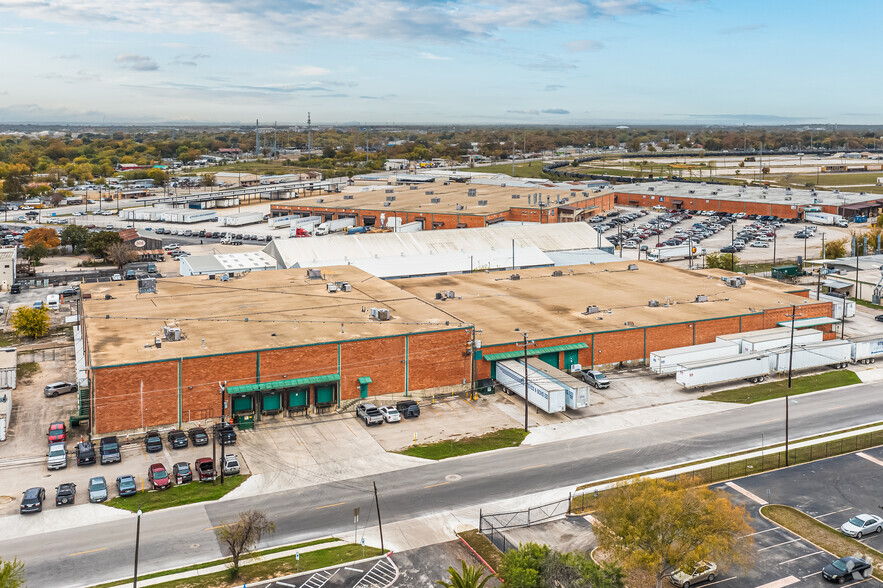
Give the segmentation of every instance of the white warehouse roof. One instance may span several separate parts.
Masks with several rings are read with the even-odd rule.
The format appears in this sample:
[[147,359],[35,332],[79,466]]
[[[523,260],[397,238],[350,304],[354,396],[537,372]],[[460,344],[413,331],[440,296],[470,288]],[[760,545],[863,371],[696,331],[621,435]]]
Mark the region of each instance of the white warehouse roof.
[[234,253],[186,257],[180,258],[180,276],[220,274],[232,272],[275,270],[277,266],[275,259],[262,251],[253,251],[255,252]]

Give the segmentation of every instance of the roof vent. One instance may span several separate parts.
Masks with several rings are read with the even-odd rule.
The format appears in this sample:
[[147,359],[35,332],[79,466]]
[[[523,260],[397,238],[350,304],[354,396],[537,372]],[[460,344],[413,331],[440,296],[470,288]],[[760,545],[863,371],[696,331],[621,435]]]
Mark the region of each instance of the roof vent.
[[591,305],[593,306],[588,306],[587,305],[585,314],[592,314],[599,313],[600,311],[599,307],[595,305]]
[[559,277],[559,276],[563,276],[563,272],[560,270],[556,270],[552,272],[552,276]]
[[658,307],[660,306],[660,302],[657,300],[651,300],[648,302],[648,306],[651,307]]
[[697,295],[695,299],[695,302],[699,303],[708,301],[707,296],[708,295]]
[[628,271],[635,271],[639,269],[638,265],[636,264],[629,264],[629,265],[627,268]]
[[511,274],[509,279],[512,280],[520,280],[520,274]]
[[383,203],[384,208],[385,207],[389,207],[391,206],[391,202],[387,201]]
[[478,200],[477,205],[480,206],[486,206],[488,202],[487,200]]
[[463,210],[464,207],[461,205],[457,204],[456,206],[456,210]]
[[322,203],[324,202],[324,198],[317,198],[316,201],[316,203]]
[[650,191],[654,191],[655,189],[655,187],[653,186],[649,186],[648,189]]
[[307,269],[307,278],[310,279],[322,279],[321,269],[315,268],[311,269]]

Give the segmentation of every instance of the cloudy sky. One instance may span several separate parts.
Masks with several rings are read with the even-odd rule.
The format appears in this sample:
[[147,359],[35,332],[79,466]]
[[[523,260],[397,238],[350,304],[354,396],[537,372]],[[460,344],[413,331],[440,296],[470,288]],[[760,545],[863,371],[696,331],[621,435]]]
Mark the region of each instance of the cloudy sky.
[[882,124],[881,77],[877,65],[883,10],[878,0],[493,0],[0,0],[0,122],[227,122],[260,120],[294,124],[304,122],[308,110],[318,122],[507,124],[656,123],[694,123],[773,124],[803,122]]

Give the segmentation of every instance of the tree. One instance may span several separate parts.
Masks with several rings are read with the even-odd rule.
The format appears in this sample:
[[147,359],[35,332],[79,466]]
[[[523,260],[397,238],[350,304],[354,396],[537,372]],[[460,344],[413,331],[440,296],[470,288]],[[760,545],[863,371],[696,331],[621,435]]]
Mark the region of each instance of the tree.
[[48,309],[44,307],[38,309],[25,306],[20,306],[11,315],[11,323],[15,332],[21,336],[29,336],[35,339],[47,334],[49,330],[49,318]]
[[33,262],[36,266],[40,265],[40,261],[47,256],[48,256],[49,252],[48,248],[40,241],[29,247],[24,248],[22,254],[23,257]]
[[848,238],[845,237],[840,239],[830,240],[825,243],[823,254],[823,259],[835,259],[845,257],[847,249]]
[[739,258],[730,253],[714,253],[708,253],[705,258],[705,263],[708,268],[715,268],[733,271],[739,264]]
[[23,239],[23,243],[25,247],[31,247],[38,243],[44,245],[48,250],[57,247],[60,243],[59,235],[54,229],[48,228],[34,228],[26,233]]
[[94,257],[100,257],[107,260],[107,252],[110,246],[115,243],[122,243],[122,239],[117,232],[111,231],[100,231],[89,235],[85,244],[86,250]]
[[220,541],[226,548],[232,559],[232,569],[234,574],[238,573],[240,560],[242,556],[250,551],[260,540],[265,533],[272,533],[275,529],[275,525],[262,511],[249,510],[240,513],[237,521],[231,524],[223,524],[217,531],[217,535]]
[[489,574],[483,578],[484,570],[478,566],[468,566],[465,561],[461,561],[462,571],[457,571],[452,567],[448,567],[449,581],[437,580],[436,583],[446,588],[483,588],[485,584],[494,576]]
[[701,560],[714,561],[720,568],[732,565],[744,566],[749,564],[753,553],[748,514],[744,507],[734,505],[725,493],[712,491],[707,487],[690,487],[687,480],[682,482],[660,479],[641,478],[619,483],[616,488],[603,493],[598,501],[595,515],[601,523],[593,528],[601,548],[610,552],[628,565],[647,572],[655,576],[657,588],[661,588],[665,577],[676,570],[687,567]]
[[129,244],[121,242],[109,244],[106,257],[121,269],[128,263],[136,259],[137,253]]
[[0,557],[0,585],[4,588],[24,588],[26,584],[25,579],[24,563],[15,558],[10,561],[5,561]]
[[622,569],[612,564],[598,565],[584,554],[578,553],[560,553],[546,546],[533,543],[527,543],[514,550],[509,551],[505,554],[498,574],[507,587],[522,588],[554,588],[560,586],[566,586],[570,588],[622,588],[624,584]]
[[89,231],[86,227],[78,225],[68,225],[62,232],[60,236],[60,244],[71,246],[74,254],[77,254],[83,250],[90,235]]
[[215,185],[215,174],[210,173],[206,173],[201,175],[199,182],[199,185],[205,187],[211,187]]

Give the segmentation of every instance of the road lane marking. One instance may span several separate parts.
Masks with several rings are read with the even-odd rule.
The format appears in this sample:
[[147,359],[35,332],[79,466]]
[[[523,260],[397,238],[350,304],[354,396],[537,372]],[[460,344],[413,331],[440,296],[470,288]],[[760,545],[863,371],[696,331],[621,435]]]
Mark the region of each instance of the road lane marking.
[[776,422],[780,420],[780,419],[776,418],[778,419],[772,419],[760,422],[762,423],[760,424],[766,424]]
[[766,505],[769,503],[756,495],[752,493],[746,489],[732,482],[727,482],[725,485],[742,494],[746,497],[752,500],[761,505]]
[[612,450],[607,452],[607,454],[620,452],[628,450],[630,448],[622,448],[620,449]]
[[880,460],[862,452],[857,452],[856,455],[871,462],[877,464],[875,465],[883,466],[883,461]]
[[234,523],[230,523],[228,524],[223,524],[211,527],[204,529],[205,531],[212,530],[229,526],[233,524]]
[[69,554],[69,556],[76,556],[91,553],[102,551],[107,549],[109,548],[104,547],[102,548],[101,548],[85,551]]
[[449,484],[452,482],[447,481],[445,482],[439,483],[431,485],[424,486],[424,489],[426,489]]
[[346,504],[345,502],[341,502],[333,504],[317,507],[315,507],[316,510],[334,507]]
[[800,580],[793,576],[789,576],[757,587],[758,588],[783,588],[799,582]]
[[547,464],[539,464],[537,465],[522,467],[521,470],[527,470],[542,467],[546,465]]
[[822,553],[826,553],[822,550],[819,550],[814,552],[787,560],[778,563],[780,565],[796,561],[804,558],[813,556]]
[[813,518],[818,519],[822,518],[835,514],[850,510],[853,508],[851,507],[847,507],[835,511],[829,512],[818,516]]
[[802,540],[801,538],[796,538],[791,540],[790,540],[762,548],[757,550],[758,552],[763,551],[781,546]]
[[296,586],[292,584],[287,583],[282,581],[276,581],[275,584],[276,584],[290,588],[296,588]]
[[782,528],[778,526],[771,528],[753,533],[741,537],[739,538],[743,538],[757,535],[771,531],[778,530]]

